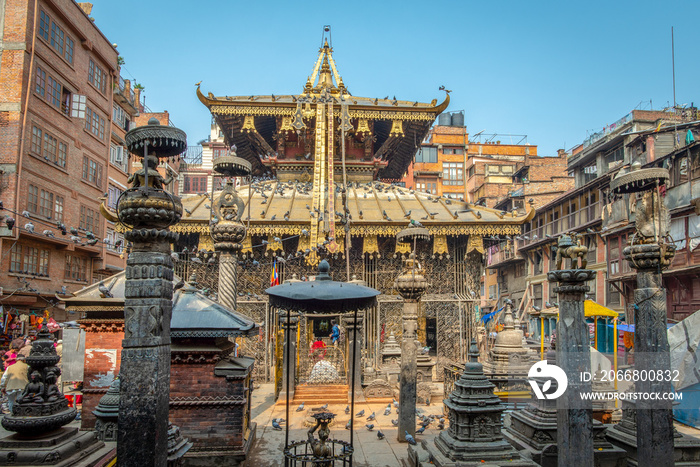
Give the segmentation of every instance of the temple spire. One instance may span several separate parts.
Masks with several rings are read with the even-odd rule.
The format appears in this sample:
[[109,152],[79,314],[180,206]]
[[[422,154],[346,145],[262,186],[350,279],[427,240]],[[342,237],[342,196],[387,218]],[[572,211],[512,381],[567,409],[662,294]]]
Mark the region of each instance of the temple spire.
[[[323,46],[319,49],[319,54],[317,59],[311,76],[307,81],[304,92],[309,93],[309,84],[313,85],[313,92],[319,94],[325,89],[329,90],[333,94],[347,94],[348,92],[338,71],[333,56],[333,48],[329,45],[328,38],[324,38]],[[330,31],[330,26],[324,27],[324,35]]]

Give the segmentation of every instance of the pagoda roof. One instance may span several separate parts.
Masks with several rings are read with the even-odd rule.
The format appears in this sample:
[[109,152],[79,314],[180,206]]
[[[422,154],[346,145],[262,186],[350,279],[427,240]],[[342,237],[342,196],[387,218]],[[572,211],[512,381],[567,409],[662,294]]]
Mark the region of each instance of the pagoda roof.
[[[388,163],[377,173],[379,179],[400,179],[406,171],[421,142],[427,135],[430,127],[440,113],[446,109],[450,100],[448,90],[445,99],[440,103],[435,99],[428,103],[386,97],[382,98],[357,97],[350,94],[338,73],[332,53],[333,49],[326,42],[319,50],[319,54],[312,73],[299,95],[273,95],[216,96],[212,93],[203,94],[198,83],[196,92],[199,99],[210,111],[223,133],[227,146],[236,145],[239,156],[251,162],[254,175],[261,175],[267,171],[261,160],[262,156],[276,156],[276,137],[282,129],[282,118],[291,119],[300,115],[302,107],[308,112],[309,106],[318,102],[332,102],[334,116],[341,118],[341,109],[346,109],[350,121],[369,120],[374,121],[374,146],[377,150],[376,156]],[[403,134],[391,133],[395,121],[402,122]],[[314,115],[310,113],[305,116],[308,122]]]
[[[192,283],[188,283],[182,288],[173,292],[172,316],[170,327],[172,337],[224,337],[257,333],[258,325],[253,321],[239,313],[231,311],[228,308],[200,293]],[[88,286],[74,293],[69,297],[57,297],[66,304],[66,308],[79,307],[84,310],[86,306],[93,307],[97,310],[103,307],[123,307],[125,299],[124,293],[126,280],[126,272],[122,271],[108,279]],[[108,289],[112,297],[106,297],[98,290],[101,283]],[[173,282],[178,283],[181,278],[174,276]]]
[[[528,221],[535,214],[532,208],[525,214],[513,214],[457,200],[434,195],[380,182],[356,183],[348,183],[347,196],[351,218],[349,231],[351,235],[396,235],[411,219],[420,222],[434,235],[501,235],[518,234],[522,223]],[[319,219],[317,214],[311,217],[313,202],[313,190],[310,182],[270,180],[255,182],[250,186],[239,187],[238,192],[245,205],[242,220],[246,224],[250,212],[250,225],[248,233],[252,235],[271,235],[300,234],[302,229],[308,228],[312,219]],[[188,233],[195,232],[209,234],[210,206],[217,204],[220,193],[215,191],[213,205],[208,194],[184,196],[182,200],[184,212],[181,222],[171,227],[173,231]],[[342,207],[341,184],[335,183],[336,206]],[[344,229],[340,217],[335,215],[337,236],[342,236]],[[252,191],[252,203],[248,202]]]

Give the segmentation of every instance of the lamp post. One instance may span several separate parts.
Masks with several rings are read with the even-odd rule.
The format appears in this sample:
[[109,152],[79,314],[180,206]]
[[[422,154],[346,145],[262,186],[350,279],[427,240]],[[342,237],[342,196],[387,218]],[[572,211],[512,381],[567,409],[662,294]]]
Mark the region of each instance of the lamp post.
[[[630,243],[623,252],[631,267],[637,270],[637,287],[634,292],[635,348],[635,368],[642,374],[665,374],[670,372],[670,354],[667,333],[667,321],[666,290],[663,286],[662,270],[669,266],[675,253],[675,246],[666,241],[670,220],[669,212],[662,199],[660,189],[669,179],[669,171],[663,168],[653,168],[641,169],[641,164],[635,162],[628,173],[618,175],[611,183],[611,192],[620,195],[628,194],[635,197],[635,232]],[[670,466],[674,464],[674,437],[672,400],[663,399],[653,400],[643,397],[637,400],[637,458],[640,466]],[[673,392],[672,381],[664,378],[640,379],[635,384],[637,392],[650,395]]]
[[178,240],[178,235],[168,230],[169,226],[179,222],[183,209],[179,198],[162,189],[168,184],[156,169],[160,159],[175,157],[186,150],[186,134],[179,129],[162,125],[153,117],[146,126],[134,128],[125,135],[128,150],[134,155],[143,157],[143,168],[130,176],[128,181],[132,186],[121,195],[117,204],[118,221],[131,228],[124,237],[134,245],[127,260],[124,313],[124,338],[122,342],[117,453],[120,466],[165,466],[167,462],[168,422],[170,378],[170,328],[173,288],[173,269],[170,244]]

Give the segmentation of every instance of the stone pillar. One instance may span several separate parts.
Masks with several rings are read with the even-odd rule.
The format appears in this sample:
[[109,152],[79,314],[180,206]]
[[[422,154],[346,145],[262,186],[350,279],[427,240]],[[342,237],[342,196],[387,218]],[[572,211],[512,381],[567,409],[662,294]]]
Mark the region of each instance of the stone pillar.
[[417,355],[416,336],[419,302],[428,285],[419,263],[415,259],[415,254],[413,253],[404,262],[404,272],[395,280],[395,287],[404,299],[403,317],[403,333],[401,345],[401,362],[399,378],[400,388],[399,423],[397,433],[397,439],[401,442],[405,442],[405,432],[415,437],[416,422],[417,370]]
[[[637,287],[634,292],[635,326],[635,370],[665,374],[671,369],[667,330],[666,289],[663,287],[661,269],[671,262],[673,251],[666,249],[664,244],[636,244],[625,248],[624,253],[633,268],[637,269]],[[674,439],[672,400],[655,400],[639,398],[636,402],[638,465],[658,467],[673,465]],[[651,380],[641,378],[635,383],[637,392],[651,394],[673,393],[672,380],[663,378]]]
[[[356,323],[352,312],[343,316],[343,322],[345,326],[345,334],[348,344],[346,355],[347,365],[348,398],[351,400],[353,389],[355,393],[355,402],[360,402],[365,400],[362,388],[362,359],[361,355],[362,345],[362,336],[363,332],[362,328],[364,312],[358,311]],[[355,359],[355,387],[352,386],[353,358],[353,354]],[[357,343],[352,339],[356,331]]]
[[[296,371],[297,351],[296,341],[297,339],[297,326],[299,319],[298,313],[292,312],[289,315],[289,321],[287,317],[287,311],[279,311],[279,318],[280,325],[284,331],[283,364],[281,392],[280,390],[278,401],[285,401],[287,396],[287,373],[289,370],[289,395],[290,401],[294,399]],[[287,355],[289,355],[290,365],[287,364]],[[287,351],[287,345],[289,345],[289,354]]]
[[[119,200],[117,208],[120,221],[132,229],[125,233],[125,238],[132,243],[132,251],[127,260],[124,314],[124,338],[122,342],[117,453],[119,466],[149,467],[166,466],[168,451],[168,421],[170,378],[170,328],[173,288],[173,269],[170,244],[178,240],[178,235],[166,229],[179,221],[182,214],[182,205],[179,198],[163,190],[168,183],[156,170],[160,158],[175,157],[186,149],[186,135],[175,127],[161,126],[156,119],[150,119],[147,126],[134,128],[125,137],[128,148],[133,155],[144,157],[143,168],[129,177],[132,187],[124,192]],[[112,296],[106,288],[102,292],[107,296]]]
[[559,295],[559,318],[557,327],[556,356],[558,366],[564,371],[568,380],[568,388],[557,399],[557,423],[558,465],[563,467],[575,465],[583,467],[593,467],[592,401],[581,398],[582,393],[591,391],[591,381],[583,382],[581,376],[583,372],[591,373],[590,356],[590,344],[589,333],[584,314],[584,295],[589,289],[585,282],[595,277],[596,272],[585,269],[554,270],[548,273],[548,280],[560,284],[554,289]]
[[233,311],[237,309],[237,288],[238,254],[242,247],[241,243],[246,236],[246,229],[240,220],[243,213],[243,202],[234,188],[232,180],[228,180],[214,207],[214,213],[210,230],[215,250],[220,251],[219,268],[218,296],[220,303]]
[[[635,369],[642,373],[652,372],[664,375],[670,372],[670,357],[667,330],[666,292],[664,288],[661,271],[669,266],[675,252],[673,244],[667,244],[670,221],[670,215],[660,190],[670,178],[669,171],[663,168],[641,168],[641,163],[634,162],[627,173],[620,173],[610,184],[611,192],[616,195],[630,194],[630,205],[634,202],[635,232],[628,247],[622,251],[633,269],[637,269],[637,288],[635,292]],[[637,402],[637,440],[639,465],[657,467],[674,465],[674,436],[671,400],[655,400],[639,398]],[[656,396],[673,391],[671,378],[640,378],[636,383],[637,392]]]

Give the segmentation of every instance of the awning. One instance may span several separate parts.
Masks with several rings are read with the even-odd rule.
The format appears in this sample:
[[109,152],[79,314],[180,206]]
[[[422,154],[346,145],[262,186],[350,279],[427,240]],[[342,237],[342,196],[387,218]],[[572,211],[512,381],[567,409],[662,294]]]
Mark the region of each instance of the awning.
[[[630,332],[634,333],[635,331],[635,325],[633,324],[628,325],[626,324],[618,324],[617,327],[618,331]],[[667,329],[669,329],[678,323],[667,323]],[[608,327],[613,327],[613,324],[608,324]]]
[[584,300],[584,312],[586,317],[598,317],[602,316],[611,317],[618,317],[620,314],[591,300]]

